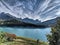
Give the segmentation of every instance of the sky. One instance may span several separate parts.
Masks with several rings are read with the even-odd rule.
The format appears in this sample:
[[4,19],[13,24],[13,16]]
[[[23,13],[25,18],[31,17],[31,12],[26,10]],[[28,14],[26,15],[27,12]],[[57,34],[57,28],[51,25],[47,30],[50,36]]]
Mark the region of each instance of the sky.
[[42,22],[45,21],[53,19],[60,16],[60,0],[0,0],[0,14],[2,12],[9,13],[11,17],[12,16],[13,16],[17,18],[23,18],[21,19],[28,18],[35,20],[37,19]]

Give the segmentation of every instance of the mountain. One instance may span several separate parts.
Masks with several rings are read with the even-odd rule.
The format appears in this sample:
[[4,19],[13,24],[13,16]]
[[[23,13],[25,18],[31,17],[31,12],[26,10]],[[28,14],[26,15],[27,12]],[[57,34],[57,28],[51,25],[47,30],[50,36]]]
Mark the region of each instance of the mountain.
[[3,19],[3,22],[1,23],[6,22],[4,24],[8,25],[6,24],[13,26],[25,26],[30,27],[28,26],[37,27],[47,27],[54,26],[56,23],[58,18],[59,20],[60,18],[60,17],[54,18],[56,19],[49,20],[42,22],[37,19],[35,20],[27,18],[21,19],[22,18],[17,18],[9,15],[11,14],[7,13],[2,12],[1,14],[0,12],[0,24]]
[[53,26],[56,24],[57,20],[58,19],[54,19],[50,20],[47,21],[43,22],[42,23],[42,24],[48,27]]
[[42,22],[38,20],[39,19],[35,20],[27,18],[21,19],[22,18],[17,18],[9,15],[11,14],[2,12],[1,14],[0,12],[0,20],[6,20],[4,21],[14,20],[12,19],[19,21],[27,23],[35,24],[38,25],[40,23]]
[[57,17],[57,18],[50,20],[43,22],[41,23],[44,25],[50,27],[48,26],[52,26],[56,25],[58,19],[59,21],[60,19],[60,17]]
[[0,20],[5,20],[5,21],[13,19],[14,18],[10,17],[8,13],[6,13],[2,12],[1,14],[0,12]]
[[35,20],[37,19],[43,22],[44,21],[50,20],[60,16],[60,0],[0,0],[0,14],[2,12],[7,13],[11,14],[9,15],[17,18],[23,18],[21,19],[27,18]]
[[27,23],[36,24],[34,25],[38,25],[42,22],[38,20],[39,19],[35,20],[27,18],[23,18],[25,19],[20,19],[20,21]]
[[33,27],[46,27],[43,25],[38,25],[42,23],[38,20],[35,20],[27,18],[22,19],[20,18],[16,18],[12,16],[10,16],[10,14],[2,12],[1,14],[0,12],[0,26],[5,26],[3,25],[8,26],[20,26],[27,27],[25,26],[30,27],[28,26]]

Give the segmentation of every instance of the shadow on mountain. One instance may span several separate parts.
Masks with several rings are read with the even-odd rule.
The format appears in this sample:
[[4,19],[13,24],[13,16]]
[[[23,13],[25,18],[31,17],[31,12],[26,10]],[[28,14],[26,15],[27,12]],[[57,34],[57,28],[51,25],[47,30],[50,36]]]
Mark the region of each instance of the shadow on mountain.
[[60,19],[60,17],[58,17],[54,19],[43,22],[39,21],[40,20],[35,20],[27,18],[21,19],[20,17],[19,19],[12,16],[10,16],[10,14],[2,12],[0,15],[0,26],[4,26],[13,27],[17,26],[20,27],[25,27],[38,28],[44,28],[52,26],[56,24],[56,20],[59,19]]

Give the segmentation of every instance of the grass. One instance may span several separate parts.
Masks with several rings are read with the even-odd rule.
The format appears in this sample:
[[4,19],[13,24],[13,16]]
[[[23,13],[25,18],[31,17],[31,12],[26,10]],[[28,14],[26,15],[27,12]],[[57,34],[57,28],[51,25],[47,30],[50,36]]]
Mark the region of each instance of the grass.
[[[37,40],[34,40],[29,38],[19,37],[19,36],[16,36],[14,34],[9,34],[9,33],[3,33],[3,35],[5,34],[8,34],[8,36],[7,37],[10,37],[11,38],[11,36],[14,37],[15,36],[15,38],[13,38],[13,40],[10,41],[7,41],[0,43],[0,45],[48,45],[48,43],[47,42],[37,41]],[[1,39],[1,36],[5,39],[4,36],[3,37],[1,32],[1,36],[0,36]],[[10,35],[10,36],[9,35]],[[6,36],[5,37],[6,37]],[[3,40],[3,39],[2,39]],[[1,41],[1,40],[0,41]]]
[[[2,45],[37,45],[37,41],[32,39],[21,37],[17,37],[14,41],[10,41],[2,43],[0,44]],[[48,45],[48,43],[46,42],[39,41],[38,45]],[[16,42],[16,40],[17,40],[17,41]],[[18,42],[18,40],[19,40],[19,41]]]

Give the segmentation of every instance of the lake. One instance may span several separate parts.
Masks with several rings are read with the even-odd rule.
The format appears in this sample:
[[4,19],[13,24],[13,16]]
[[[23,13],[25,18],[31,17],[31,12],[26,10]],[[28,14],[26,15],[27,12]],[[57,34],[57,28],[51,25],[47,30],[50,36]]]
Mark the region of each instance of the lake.
[[13,34],[17,34],[15,35],[27,38],[36,39],[37,40],[38,39],[42,41],[47,41],[47,39],[46,35],[50,33],[51,29],[52,28],[28,28],[16,27],[0,27],[0,31],[8,32]]

